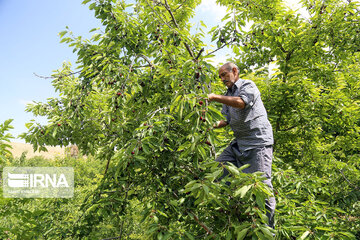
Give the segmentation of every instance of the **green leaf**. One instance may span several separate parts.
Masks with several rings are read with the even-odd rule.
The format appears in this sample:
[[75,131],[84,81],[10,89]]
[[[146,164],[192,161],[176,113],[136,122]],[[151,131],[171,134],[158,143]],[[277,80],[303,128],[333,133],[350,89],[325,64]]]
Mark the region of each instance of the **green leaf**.
[[356,236],[351,233],[347,232],[339,232],[340,235],[341,233],[341,235],[349,237],[350,239],[354,239],[355,240],[356,238]]
[[244,186],[239,189],[235,191],[234,195],[235,197],[239,195],[240,195],[240,198],[243,198],[246,194],[252,187],[252,185],[246,185]]
[[246,164],[244,165],[237,169],[239,169],[239,171],[241,171],[251,166],[249,165],[251,164]]
[[191,233],[185,232],[185,234],[189,239],[194,240],[195,240],[195,237],[190,234]]
[[223,169],[220,169],[214,172],[209,175],[208,175],[205,177],[211,181],[214,181],[219,175],[223,173]]
[[157,212],[167,218],[168,218],[168,215],[167,215],[163,212],[159,210],[157,210]]
[[65,31],[61,31],[58,35],[62,38],[68,31],[66,29]]
[[240,174],[239,170],[235,166],[230,164],[226,164],[225,167],[232,175],[236,176]]
[[262,209],[265,209],[265,197],[261,192],[257,191],[255,193],[256,198],[256,202],[258,206]]
[[206,29],[207,27],[203,21],[200,21],[201,26],[205,27]]
[[246,228],[237,233],[237,240],[243,240],[245,237],[247,233],[250,228]]
[[196,183],[198,182],[195,180],[193,180],[189,182],[185,185],[185,188],[190,188]]
[[324,227],[315,227],[315,229],[325,231],[332,231],[332,229]]
[[196,112],[194,111],[192,112],[185,117],[184,120],[187,120],[191,118]]
[[257,231],[255,230],[256,235],[260,238],[258,239],[265,240],[269,240],[259,231]]
[[57,133],[58,128],[56,126],[52,134],[53,138],[55,138]]
[[347,213],[343,210],[339,208],[335,207],[336,208],[332,208],[335,210],[342,213],[346,214]]
[[28,129],[30,129],[33,124],[34,123],[29,122],[31,123],[25,123],[25,127]]
[[302,240],[306,239],[306,238],[310,233],[310,231],[305,231],[301,236],[299,239]]
[[271,232],[268,228],[260,226],[261,231],[263,232],[267,239],[274,239],[273,233],[271,233]]

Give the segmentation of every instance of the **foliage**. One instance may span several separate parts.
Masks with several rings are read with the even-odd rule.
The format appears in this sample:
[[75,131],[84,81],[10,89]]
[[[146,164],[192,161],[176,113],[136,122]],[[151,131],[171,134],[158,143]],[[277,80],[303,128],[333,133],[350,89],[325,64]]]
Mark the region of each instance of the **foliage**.
[[[48,117],[49,122],[46,126],[33,122],[28,124],[29,132],[22,135],[26,141],[43,150],[46,145],[63,145],[76,144],[84,154],[91,154],[102,160],[105,167],[105,174],[92,193],[83,202],[79,219],[71,226],[54,226],[63,236],[81,239],[91,236],[100,237],[99,227],[107,225],[111,236],[123,236],[131,227],[124,223],[134,203],[142,204],[141,222],[144,233],[143,238],[174,239],[246,239],[272,239],[272,230],[265,226],[264,199],[273,194],[265,186],[259,173],[245,175],[231,165],[221,166],[214,165],[214,158],[232,139],[228,130],[211,130],[212,123],[222,118],[219,104],[209,105],[205,96],[211,92],[220,93],[225,90],[215,79],[218,71],[211,63],[212,52],[205,49],[203,32],[191,34],[189,20],[200,1],[137,0],[134,5],[121,1],[100,0],[92,2],[88,6],[103,23],[103,32],[96,33],[90,41],[76,37],[68,30],[61,32],[62,42],[68,43],[78,55],[78,72],[73,72],[69,63],[53,74],[53,85],[61,97],[51,99],[45,103],[34,103],[26,109],[36,115]],[[264,0],[240,1],[218,0],[229,9],[229,14],[223,19],[224,27],[216,27],[209,31],[219,50],[226,46],[230,47],[236,56],[233,60],[240,68],[243,77],[254,80],[261,91],[275,134],[274,184],[277,201],[277,238],[282,239],[354,239],[360,226],[359,205],[359,124],[360,120],[359,97],[359,14],[357,2],[304,0],[303,4],[309,14],[308,19],[284,7],[281,2]],[[216,181],[225,166],[232,174],[222,181]],[[269,63],[277,65],[273,74],[269,74]],[[249,29],[244,28],[248,21],[254,22]]]
[[[63,238],[82,213],[79,211],[79,207],[86,197],[92,193],[98,181],[102,178],[101,173],[103,169],[100,161],[92,158],[60,158],[48,160],[41,157],[35,157],[28,159],[25,157],[21,163],[19,158],[9,159],[6,167],[13,167],[17,166],[26,167],[53,167],[62,166],[73,167],[76,181],[74,197],[69,199],[28,199],[24,198],[14,199],[1,199],[0,203],[1,207],[0,214],[0,235],[2,239],[54,239]],[[106,226],[105,222],[102,227]]]
[[11,138],[13,138],[11,134],[6,132],[13,128],[13,126],[11,126],[12,119],[8,119],[10,120],[6,120],[4,123],[0,124],[0,162],[1,166],[6,160],[5,156],[10,155],[11,155],[11,153],[8,149],[12,147],[10,145],[5,142],[7,142],[9,143]]

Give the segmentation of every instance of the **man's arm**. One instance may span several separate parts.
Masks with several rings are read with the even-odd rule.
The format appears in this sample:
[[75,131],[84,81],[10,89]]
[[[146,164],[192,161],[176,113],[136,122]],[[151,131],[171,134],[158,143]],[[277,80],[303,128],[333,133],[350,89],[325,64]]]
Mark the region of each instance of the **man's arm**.
[[208,100],[210,101],[214,101],[225,104],[232,107],[243,109],[245,108],[245,103],[240,97],[228,96],[218,95],[211,93],[209,94],[208,95]]

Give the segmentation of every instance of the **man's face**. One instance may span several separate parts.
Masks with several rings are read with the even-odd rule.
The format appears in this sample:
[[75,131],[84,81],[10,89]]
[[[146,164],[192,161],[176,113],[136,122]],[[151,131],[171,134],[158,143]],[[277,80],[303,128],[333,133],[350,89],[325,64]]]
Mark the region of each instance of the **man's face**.
[[236,75],[237,77],[237,70],[238,69],[234,68],[229,72],[225,67],[221,67],[219,70],[219,77],[220,77],[222,82],[229,88],[231,88],[237,80]]

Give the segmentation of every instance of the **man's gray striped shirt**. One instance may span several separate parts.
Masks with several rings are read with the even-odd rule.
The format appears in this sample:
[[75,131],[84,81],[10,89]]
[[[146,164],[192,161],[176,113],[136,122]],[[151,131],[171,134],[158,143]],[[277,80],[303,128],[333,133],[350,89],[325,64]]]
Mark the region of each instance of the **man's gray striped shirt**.
[[236,108],[223,104],[222,114],[226,116],[228,123],[233,131],[239,147],[240,152],[259,147],[271,145],[273,144],[273,134],[271,125],[267,117],[267,113],[260,96],[260,92],[254,82],[250,80],[238,79],[232,87],[227,92],[224,96],[236,96],[241,98],[245,103],[245,109]]

